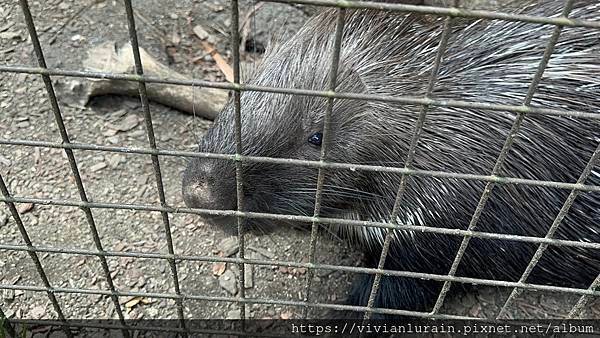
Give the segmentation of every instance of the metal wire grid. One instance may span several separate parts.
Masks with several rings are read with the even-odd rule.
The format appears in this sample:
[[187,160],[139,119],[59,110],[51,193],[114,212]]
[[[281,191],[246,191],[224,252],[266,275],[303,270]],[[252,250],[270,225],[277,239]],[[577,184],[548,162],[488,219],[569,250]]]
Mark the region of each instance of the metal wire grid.
[[[32,198],[11,196],[0,175],[1,200],[7,204],[26,245],[0,244],[0,249],[28,252],[45,286],[0,285],[0,289],[28,290],[47,293],[67,336],[73,336],[54,293],[71,293],[108,295],[115,305],[120,324],[108,327],[121,329],[126,338],[131,328],[126,324],[118,302],[119,296],[142,296],[175,300],[181,328],[175,330],[185,335],[192,332],[185,324],[183,310],[184,299],[239,302],[242,318],[245,318],[245,303],[302,306],[304,316],[309,308],[317,307],[365,312],[365,320],[373,313],[378,313],[449,319],[483,320],[478,318],[440,314],[439,309],[452,282],[509,287],[514,288],[498,317],[521,290],[526,289],[572,293],[582,296],[569,313],[569,318],[577,318],[590,296],[600,296],[600,276],[586,289],[569,288],[525,283],[526,278],[549,245],[578,247],[599,250],[600,243],[592,243],[553,239],[553,234],[580,192],[600,192],[600,186],[584,185],[600,155],[600,144],[576,183],[542,181],[498,176],[512,142],[526,114],[541,114],[599,119],[600,114],[530,107],[530,103],[563,27],[567,26],[600,29],[600,22],[567,18],[574,0],[567,0],[561,17],[551,18],[484,11],[378,3],[323,0],[271,0],[267,1],[338,7],[335,43],[332,55],[332,70],[328,91],[319,91],[246,85],[239,83],[239,52],[233,47],[234,83],[224,83],[195,80],[191,81],[148,77],[143,74],[131,1],[124,0],[135,65],[136,74],[118,74],[48,69],[35,28],[27,0],[20,0],[25,19],[37,58],[39,67],[0,65],[0,72],[28,73],[42,75],[62,141],[61,143],[25,140],[0,140],[0,144],[7,145],[60,148],[65,151],[80,195],[80,201]],[[245,156],[241,155],[240,92],[250,90],[324,97],[328,98],[324,136],[326,141],[329,128],[328,122],[334,99],[353,99],[391,101],[422,106],[404,168],[385,167],[326,162],[327,152],[326,145],[322,149],[320,161],[311,161]],[[366,8],[442,15],[447,17],[425,97],[393,97],[335,92],[345,8]],[[439,100],[430,98],[449,35],[453,17],[496,19],[554,25],[555,28],[523,104],[518,106],[489,104],[463,101]],[[357,221],[319,217],[323,181],[326,169],[380,171],[401,173],[402,177],[393,213],[397,213],[397,206],[401,203],[404,190],[410,176],[420,176],[485,181],[486,186],[467,230],[379,222]],[[510,111],[519,114],[490,176],[417,170],[409,168],[427,111],[429,106],[438,106],[485,109],[491,111]],[[120,79],[138,82],[149,144],[149,148],[135,148],[115,147],[70,142],[49,76],[60,76]],[[228,89],[233,90],[236,121],[236,155],[200,153],[157,149],[146,91],[145,83],[164,83]],[[243,286],[238,297],[219,297],[182,294],[180,290],[176,260],[236,263],[243,273],[244,264],[289,266],[307,268],[309,272],[303,301],[289,301],[270,299],[246,298]],[[72,149],[144,154],[151,155],[161,206],[89,202]],[[236,161],[236,170],[238,210],[226,211],[169,207],[165,202],[159,156],[178,156],[226,159]],[[493,187],[498,184],[521,184],[571,190],[570,194],[544,238],[479,232],[474,229]],[[284,163],[319,168],[314,216],[279,215],[243,211],[243,180],[240,168],[243,162]],[[112,252],[103,249],[92,212],[96,208],[122,209],[161,212],[167,239],[168,254],[132,252]],[[423,231],[464,237],[451,270],[447,275],[440,275],[400,271],[384,270],[383,265],[394,229],[413,231]],[[173,249],[169,217],[169,213],[186,213],[236,216],[238,221],[239,253],[237,258],[177,255]],[[96,247],[96,251],[65,248],[37,247],[32,244],[15,205],[27,202],[49,205],[80,207],[84,212]],[[471,237],[538,243],[539,247],[519,281],[512,282],[459,277],[454,275]],[[244,217],[309,222],[312,226],[308,263],[248,259],[244,257],[244,234],[241,221]],[[374,269],[315,263],[315,251],[318,234],[318,225],[334,223],[355,226],[372,226],[386,229],[387,233],[378,268]],[[105,257],[126,257],[166,259],[169,263],[174,284],[174,293],[149,293],[120,291],[115,289]],[[373,308],[373,302],[378,291],[378,283],[383,275],[428,279],[445,282],[433,311],[427,312]],[[97,256],[101,262],[109,290],[51,287],[37,254],[44,252]],[[366,307],[310,302],[311,279],[315,269],[322,269],[375,274],[376,278]],[[237,0],[232,0],[232,46],[237,42],[239,17]],[[244,274],[240,273],[239,284],[244,286]],[[5,319],[4,314],[0,311],[0,319]]]

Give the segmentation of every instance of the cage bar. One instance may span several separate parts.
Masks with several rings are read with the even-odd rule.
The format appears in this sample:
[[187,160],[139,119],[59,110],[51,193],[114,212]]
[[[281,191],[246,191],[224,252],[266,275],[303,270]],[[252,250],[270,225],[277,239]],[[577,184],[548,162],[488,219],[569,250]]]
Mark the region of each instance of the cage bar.
[[[318,173],[315,197],[315,201],[309,246],[309,262],[313,265],[316,259],[316,247],[318,239],[318,232],[320,224],[318,220],[320,215],[322,200],[322,192],[326,173],[324,168],[319,168]],[[343,32],[345,23],[345,10],[341,8],[337,10],[336,29],[334,39],[334,44],[330,63],[331,67],[328,88],[333,91],[336,88]],[[329,137],[331,130],[331,117],[333,110],[334,98],[328,98],[324,119],[323,132],[320,158],[320,162],[326,161],[328,148]],[[309,267],[307,271],[307,277],[304,292],[304,300],[307,304],[310,300],[311,285],[314,275],[314,270]],[[309,314],[309,307],[304,307],[302,317],[306,319]]]
[[422,177],[431,177],[447,179],[457,179],[490,182],[497,184],[514,184],[535,186],[551,188],[592,192],[600,192],[600,186],[594,185],[581,185],[573,183],[520,178],[491,175],[484,175],[438,171],[420,170],[401,167],[394,167],[336,162],[326,162],[303,160],[288,158],[281,158],[246,156],[240,156],[216,153],[193,152],[176,150],[110,146],[82,143],[74,143],[64,144],[55,142],[22,140],[10,140],[0,139],[0,145],[12,145],[36,147],[59,148],[100,151],[133,154],[154,154],[164,156],[178,156],[194,158],[208,158],[247,162],[279,164],[289,164],[317,168],[326,168],[357,171],[370,171],[396,173]]
[[[368,308],[365,306],[356,306],[327,303],[308,303],[301,301],[292,301],[277,299],[249,298],[240,299],[236,297],[210,296],[196,295],[185,295],[185,299],[193,300],[235,302],[242,302],[248,304],[256,304],[279,305],[300,307],[307,306],[318,308],[346,311],[365,312]],[[46,292],[50,290],[55,293],[99,295],[111,295],[110,291],[94,289],[70,288],[61,287],[49,288],[39,286],[19,285],[12,285],[0,284],[0,289]],[[472,320],[487,321],[487,319],[483,318],[444,314],[433,314],[426,312],[380,308],[373,308],[368,310],[375,313],[403,316],[412,316],[421,318],[444,319]],[[124,297],[145,297],[163,299],[170,299],[174,300],[183,298],[183,296],[172,293],[154,293],[123,291],[118,291],[114,294]],[[581,295],[600,296],[600,291],[585,289],[574,289],[541,285],[536,285],[535,289],[540,291],[563,292],[568,292]],[[505,282],[503,283],[492,283],[496,286],[515,286],[527,288],[532,286],[527,284],[520,285],[514,282]]]
[[321,218],[317,219],[307,216],[262,213],[254,212],[240,212],[233,210],[221,210],[165,207],[149,205],[92,202],[84,203],[79,201],[47,199],[0,196],[0,201],[18,203],[32,203],[43,205],[76,206],[75,207],[87,206],[91,208],[131,210],[207,215],[222,216],[241,216],[247,218],[265,219],[311,223],[315,221],[325,224],[337,224],[351,226],[365,226],[417,232],[429,232],[439,234],[458,236],[462,237],[467,236],[478,238],[494,239],[532,243],[547,243],[551,245],[576,247],[590,249],[600,249],[600,243],[555,239],[550,239],[539,237],[472,231],[450,228],[442,228],[398,223],[398,224],[370,221],[361,221],[336,218]]
[[[580,192],[574,190],[570,193],[553,222],[544,238],[553,238],[554,234],[567,214]],[[540,244],[520,278],[519,281],[524,282],[529,276],[541,258],[543,254],[548,247],[546,244]],[[579,178],[577,182],[585,182],[590,175],[600,156],[600,144],[599,144]],[[515,287],[512,291],[500,311],[495,318],[499,319],[506,314],[508,307],[521,292],[521,290]]]
[[[244,205],[243,178],[242,173],[243,163],[237,159],[243,154],[241,123],[241,92],[238,90],[233,90],[233,98],[235,117],[235,140],[236,154],[235,168],[237,211],[243,211]],[[238,0],[231,0],[231,7],[232,11],[231,18],[231,38],[233,61],[233,67],[234,85],[239,85],[240,81],[240,58],[238,45],[239,37],[239,17]],[[244,220],[243,216],[239,215],[236,218],[237,224],[238,246],[238,256],[242,261],[238,264],[239,274],[238,278],[239,290],[239,298],[245,299],[245,270],[244,259],[245,253]],[[245,304],[240,302],[240,318],[246,319],[246,313]]]
[[[28,253],[36,268],[37,272],[45,287],[45,290],[61,323],[63,323],[62,327],[64,332],[70,338],[74,336],[65,324],[66,320],[62,310],[54,294],[54,289],[51,285],[45,271],[37,254],[35,251],[31,250]],[[16,207],[14,203],[5,201],[5,203],[8,207],[16,223],[22,238],[28,248],[33,248],[33,245]],[[10,197],[10,194],[1,174],[0,176],[0,190],[4,197]]]
[[[531,102],[563,27],[578,27],[600,30],[600,21],[582,20],[567,18],[574,0],[568,0],[561,17],[546,17],[457,8],[457,2],[450,8],[385,3],[336,0],[265,0],[269,2],[338,7],[338,13],[329,87],[325,91],[240,84],[239,71],[238,27],[239,21],[238,0],[231,0],[232,37],[234,82],[172,79],[144,76],[131,1],[124,0],[135,65],[135,74],[125,74],[55,69],[47,67],[27,0],[20,1],[39,66],[0,65],[0,72],[42,75],[62,142],[0,139],[0,145],[7,145],[64,149],[80,195],[80,201],[12,196],[0,175],[1,200],[8,206],[26,245],[0,244],[0,250],[27,252],[33,261],[44,286],[0,285],[0,289],[46,292],[59,318],[54,325],[60,325],[68,336],[73,336],[68,327],[76,326],[65,319],[54,293],[101,295],[110,297],[118,314],[120,325],[112,325],[128,336],[130,328],[125,323],[117,297],[140,296],[175,300],[177,307],[180,327],[173,330],[184,335],[198,332],[186,327],[183,303],[184,299],[234,302],[240,305],[241,317],[245,318],[245,304],[283,305],[301,307],[305,318],[312,308],[321,308],[364,313],[364,320],[376,313],[427,318],[481,320],[473,317],[438,314],[451,283],[461,283],[514,288],[498,316],[522,290],[534,290],[569,293],[581,296],[569,314],[569,318],[577,318],[590,298],[600,296],[600,274],[587,289],[530,284],[525,281],[549,245],[600,250],[600,244],[558,239],[552,237],[579,192],[600,192],[600,186],[584,184],[600,154],[600,144],[577,183],[544,181],[500,176],[501,169],[525,115],[538,114],[576,118],[600,119],[598,112],[561,110],[531,106]],[[425,97],[391,96],[336,92],[336,80],[344,21],[344,13],[347,8],[370,9],[440,15],[446,19]],[[491,104],[458,100],[437,100],[431,96],[450,32],[451,22],[454,17],[512,21],[554,26],[554,31],[522,105]],[[51,82],[50,76],[122,80],[138,82],[149,148],[118,147],[71,142]],[[477,109],[487,112],[514,112],[517,118],[490,175],[418,170],[410,168],[417,147],[422,126],[429,107],[447,107]],[[235,113],[236,155],[192,152],[157,148],[145,83],[155,83],[228,89],[232,90]],[[393,102],[421,106],[404,168],[327,162],[327,142],[334,99],[348,99]],[[319,161],[243,156],[241,131],[241,95],[242,91],[256,91],[327,98],[323,145]],[[151,155],[160,205],[89,202],[73,152],[79,150]],[[537,237],[475,231],[478,220],[493,189],[497,184],[518,184],[570,190],[570,194],[545,237]],[[213,210],[172,207],[166,203],[159,156],[180,156],[192,158],[216,158],[235,162],[237,210]],[[358,221],[320,217],[323,184],[326,172],[333,169],[376,171],[403,174],[390,222]],[[467,230],[398,223],[397,216],[405,189],[411,176],[482,181],[487,183]],[[245,162],[287,164],[317,168],[318,174],[313,216],[271,214],[244,211],[242,169]],[[103,249],[92,212],[96,209],[121,209],[161,213],[167,240],[168,253],[118,252]],[[14,204],[28,202],[44,205],[80,207],[85,214],[97,250],[33,246]],[[203,215],[236,216],[240,250],[237,258],[179,255],[175,253],[171,235],[169,213],[185,213]],[[462,236],[463,240],[448,275],[440,275],[383,269],[392,235],[397,230]],[[518,282],[501,281],[454,276],[471,237],[495,240],[505,240],[539,244],[538,249]],[[251,259],[245,258],[243,221],[247,218],[300,221],[312,224],[308,263]],[[333,223],[351,226],[379,227],[387,231],[378,267],[367,268],[315,263],[319,225]],[[175,293],[150,293],[121,291],[114,288],[106,257],[127,257],[163,259],[170,264]],[[245,297],[244,272],[245,264],[303,267],[308,270],[303,302]],[[204,262],[225,262],[239,265],[240,297],[223,297],[181,294],[176,260]],[[110,290],[51,287],[37,253],[76,254],[99,257]],[[375,278],[367,307],[314,302],[310,300],[312,277],[316,269],[373,274]],[[440,281],[445,283],[431,312],[373,308],[382,276],[393,276]],[[0,322],[7,319],[0,308]],[[28,321],[10,319],[14,324]],[[6,320],[3,325],[10,328],[11,324]],[[244,332],[233,332],[237,335],[248,335]]]
[[0,72],[39,74],[45,74],[55,76],[108,79],[189,86],[245,91],[265,92],[305,96],[314,96],[318,97],[372,101],[393,102],[411,105],[422,105],[471,109],[479,109],[483,111],[493,111],[548,115],[553,116],[566,116],[579,118],[600,119],[600,114],[595,112],[575,111],[552,109],[532,106],[497,104],[457,100],[439,100],[399,95],[393,96],[344,92],[324,91],[294,88],[274,87],[246,84],[234,85],[228,82],[217,82],[201,80],[193,80],[161,78],[142,75],[70,70],[38,68],[38,67],[0,65]]
[[[432,68],[426,91],[425,98],[431,98],[439,72],[442,60],[445,53],[451,32],[452,26],[452,17],[447,17],[445,20],[433,67]],[[419,116],[414,128],[412,137],[404,167],[408,168],[412,167],[412,163],[414,158],[429,106],[423,104],[420,111]],[[410,176],[402,174],[400,185],[397,191],[396,197],[390,218],[391,222],[397,224],[403,199]],[[378,264],[378,269],[383,269],[388,255],[394,231],[387,230],[384,240]],[[367,308],[373,308],[375,300],[379,290],[382,274],[376,274],[371,289],[367,304]],[[366,311],[363,318],[365,322],[371,318],[371,312]],[[456,8],[459,4],[459,0],[454,0],[452,5]]]
[[[131,0],[124,0],[130,41],[132,46],[136,75],[143,75],[143,66],[142,66],[135,22]],[[143,112],[148,141],[151,149],[157,149],[153,126],[151,113],[150,111],[145,82],[140,80],[138,89]],[[167,205],[158,155],[152,154],[151,156],[159,198],[160,204],[163,208]],[[170,222],[168,212],[161,210],[168,251],[171,256],[175,255],[171,232]],[[171,270],[175,293],[181,295],[176,263],[172,257],[168,259]],[[183,298],[176,299],[179,322],[184,331],[186,329],[183,305]]]
[[[569,319],[574,319],[578,318],[585,305],[588,303],[590,296],[588,295],[582,295],[575,305],[573,307],[569,313],[567,317]],[[600,274],[599,274],[587,290],[594,291],[600,287]]]
[[[49,75],[42,75],[42,77],[49,99],[53,113],[63,144],[69,144],[70,140],[55,93],[51,80]],[[46,62],[27,0],[21,0],[20,3],[25,20],[39,67],[43,68],[47,68]],[[85,203],[88,202],[87,196],[75,157],[71,149],[64,148],[80,197],[81,201]],[[103,249],[91,209],[86,207],[81,207],[84,213],[96,248],[100,253]],[[115,289],[108,265],[104,257],[99,256],[100,261],[109,289],[113,292]],[[117,298],[111,297],[115,310],[122,325],[125,326],[124,317]],[[128,338],[129,334],[127,330],[123,330],[124,337]],[[60,319],[64,319],[63,315],[59,314]],[[5,196],[9,195],[7,190]]]
[[407,12],[425,14],[432,14],[440,16],[509,21],[516,22],[523,22],[558,26],[581,27],[596,29],[600,28],[600,21],[584,20],[574,19],[561,17],[556,18],[508,13],[484,10],[472,10],[460,8],[412,5],[397,3],[391,3],[364,1],[342,0],[264,0],[267,2],[273,2],[291,4],[298,4],[319,6],[343,8],[384,10],[394,12]]
[[[586,289],[527,283],[454,276],[449,276],[445,274],[435,274],[396,270],[379,270],[381,269],[317,263],[313,264],[290,261],[266,260],[245,258],[245,259],[214,256],[180,255],[175,255],[175,260],[186,261],[226,263],[238,264],[242,262],[255,265],[266,266],[282,266],[290,268],[306,268],[313,267],[314,269],[345,272],[371,274],[381,273],[384,275],[438,281],[448,281],[468,284],[501,287],[521,288],[530,290],[560,292],[581,295],[593,295],[600,296],[600,291]],[[30,247],[21,245],[0,244],[0,250],[7,250],[40,253],[55,253],[75,255],[117,257],[126,257],[150,259],[169,259],[171,255],[153,252],[134,252],[106,251],[102,253],[90,250],[73,248],[59,248],[34,246]],[[0,284],[0,289],[12,287]]]
[[[551,37],[548,43],[541,61],[530,85],[523,104],[525,106],[529,106],[537,89],[552,54],[560,36],[562,30],[562,26],[555,26]],[[515,138],[519,132],[526,113],[519,113],[510,130],[492,171],[491,175],[498,175],[501,171]],[[488,182],[485,187],[480,199],[468,226],[467,230],[475,230],[479,220],[495,186],[494,182]],[[455,275],[472,236],[465,236],[462,241],[456,255],[448,274]],[[451,282],[445,282],[435,303],[432,313],[437,313],[440,309],[451,286]],[[567,0],[561,16],[567,18],[573,7],[574,0]]]

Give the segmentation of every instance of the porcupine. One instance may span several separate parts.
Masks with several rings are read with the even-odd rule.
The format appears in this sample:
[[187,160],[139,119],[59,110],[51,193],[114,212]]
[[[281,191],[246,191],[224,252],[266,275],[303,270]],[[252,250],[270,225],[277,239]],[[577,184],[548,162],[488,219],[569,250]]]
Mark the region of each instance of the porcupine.
[[[555,26],[493,20],[453,19],[447,45],[431,97],[494,104],[522,105]],[[443,30],[444,18],[369,10],[347,10],[342,40],[336,91],[384,96],[425,96]],[[408,181],[397,219],[389,220],[402,175],[398,173],[326,169],[320,216],[458,229],[467,229],[486,182],[459,179],[414,176]],[[490,175],[517,114],[513,112],[429,105],[412,165],[413,169]],[[421,106],[385,101],[338,99],[334,100],[326,161],[334,162],[403,167]],[[600,141],[600,124],[596,119],[546,114],[527,114],[498,175],[556,182],[576,182]],[[319,160],[327,98],[246,91],[240,95],[243,155]],[[600,31],[592,29],[564,27],[530,104],[535,107],[600,113]],[[261,86],[328,90],[337,11],[328,8],[308,21],[291,39],[271,46],[250,83]],[[476,225],[476,231],[544,237],[568,195],[570,190],[541,186],[507,184],[495,186]],[[318,169],[303,166],[244,161],[242,168],[244,199],[243,211],[313,215]],[[458,236],[395,229],[384,269],[448,274],[462,238]],[[473,237],[455,274],[461,276],[517,282],[539,244],[517,241],[495,240]],[[183,196],[188,207],[218,209],[237,209],[234,161],[195,158],[189,161],[183,176]],[[600,272],[600,252],[579,247],[550,245],[526,282],[586,288]],[[383,276],[375,307],[430,311],[441,288],[441,281]],[[600,196],[596,193],[581,193],[554,235],[555,238],[600,243]],[[346,225],[321,225],[364,250],[367,267],[377,267],[387,229]],[[230,101],[200,142],[199,151],[235,154],[234,107]],[[540,16],[559,16],[565,4],[560,0],[525,1],[521,11]],[[366,274],[356,281],[347,302],[353,305],[366,305],[375,276]],[[600,18],[600,2],[583,0],[575,2],[570,17],[593,20]],[[244,219],[244,229],[282,227],[283,221]],[[234,219],[213,217],[209,220],[231,230],[237,229]],[[600,171],[597,164],[585,184],[600,185]]]

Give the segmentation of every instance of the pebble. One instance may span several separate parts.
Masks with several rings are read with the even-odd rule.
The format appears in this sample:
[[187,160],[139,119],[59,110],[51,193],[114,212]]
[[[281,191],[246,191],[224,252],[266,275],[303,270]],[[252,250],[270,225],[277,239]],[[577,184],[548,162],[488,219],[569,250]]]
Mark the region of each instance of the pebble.
[[0,39],[4,39],[8,40],[15,39],[21,39],[21,35],[19,32],[15,32],[7,31],[9,32],[4,32],[0,33]]
[[229,257],[237,253],[239,249],[239,247],[237,237],[225,237],[218,245],[218,250],[222,252],[225,257]]
[[228,311],[226,319],[241,319],[241,312],[238,308],[238,310],[234,310]]
[[40,319],[41,318],[46,314],[46,310],[44,306],[35,306],[28,312],[28,316],[30,316],[36,319]]
[[90,166],[90,170],[95,172],[98,171],[107,167],[107,164],[105,162],[101,162],[96,164],[91,167]]
[[202,40],[204,40],[208,38],[210,34],[201,26],[199,25],[195,25],[197,26],[193,27],[193,31],[196,36]]
[[237,282],[236,277],[232,270],[226,270],[219,278],[219,284],[221,288],[222,288],[230,294],[232,295],[236,295],[238,291]]
[[110,136],[106,138],[107,141],[112,144],[117,144],[119,143],[119,139],[118,137],[113,135],[114,136]]
[[[123,132],[128,131],[134,128],[139,124],[140,120],[137,115],[133,114],[128,114],[128,115],[117,123],[107,123],[106,126],[111,129],[117,131],[121,131]],[[106,136],[112,136],[114,135],[109,135],[108,131]]]
[[118,154],[114,154],[108,158],[108,161],[111,167],[111,168],[116,169],[117,167],[121,161],[121,156]]
[[17,122],[16,127],[17,127],[21,129],[26,128],[30,126],[30,123],[26,121],[23,121],[18,123]]
[[8,215],[4,214],[5,213],[0,213],[0,227],[1,227],[5,226],[8,222]]
[[246,289],[251,288],[253,288],[254,284],[253,278],[254,276],[254,265],[252,264],[245,264],[244,267],[244,286]]
[[2,295],[2,299],[6,300],[4,301],[12,302],[15,298],[15,290],[9,289],[5,289],[7,290],[3,290]]

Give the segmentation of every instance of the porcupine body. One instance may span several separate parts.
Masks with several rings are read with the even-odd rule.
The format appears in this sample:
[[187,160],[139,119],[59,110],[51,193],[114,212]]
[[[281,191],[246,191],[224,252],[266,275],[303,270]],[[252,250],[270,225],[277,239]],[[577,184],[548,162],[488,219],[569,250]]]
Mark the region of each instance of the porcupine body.
[[[433,91],[432,98],[512,105],[522,105],[555,26],[515,22],[455,19]],[[392,96],[425,96],[441,36],[444,18],[366,10],[347,10],[336,91]],[[465,108],[430,106],[411,167],[416,169],[490,175],[517,114],[510,112]],[[393,102],[338,99],[334,101],[326,160],[334,162],[403,167],[421,107]],[[527,114],[498,175],[547,181],[576,182],[600,141],[600,120],[539,114]],[[243,155],[319,160],[327,98],[259,92],[241,93]],[[546,108],[600,113],[600,30],[564,27],[530,105]],[[262,86],[327,90],[337,11],[327,10],[311,19],[293,38],[271,47],[251,82]],[[396,222],[440,228],[467,229],[486,184],[480,181],[418,176],[409,179]],[[477,223],[476,231],[544,237],[571,191],[541,186],[507,184],[494,187]],[[321,216],[389,222],[402,175],[388,172],[337,170],[326,170]],[[243,162],[245,211],[313,215],[317,169],[283,164]],[[405,230],[395,231],[385,269],[447,274],[463,237]],[[456,275],[517,282],[537,248],[536,243],[472,238]],[[236,209],[235,163],[223,160],[195,159],[188,164],[183,181],[184,199],[191,208]],[[549,246],[526,282],[586,288],[600,272],[600,251],[570,246]],[[383,276],[375,307],[430,311],[443,283],[438,281]],[[553,237],[600,244],[600,194],[580,193]],[[230,102],[201,141],[199,151],[235,154],[234,109]],[[367,266],[376,268],[387,229],[333,225],[328,230],[361,247],[367,255]],[[527,1],[521,11],[538,16],[559,16],[565,4],[561,0]],[[576,0],[570,18],[600,20],[600,5],[597,1]],[[348,303],[366,306],[373,279],[372,275],[357,279]],[[282,222],[246,219],[245,227],[285,226]],[[600,185],[600,163],[592,171],[585,184]],[[232,231],[236,223],[230,219],[212,219]]]

